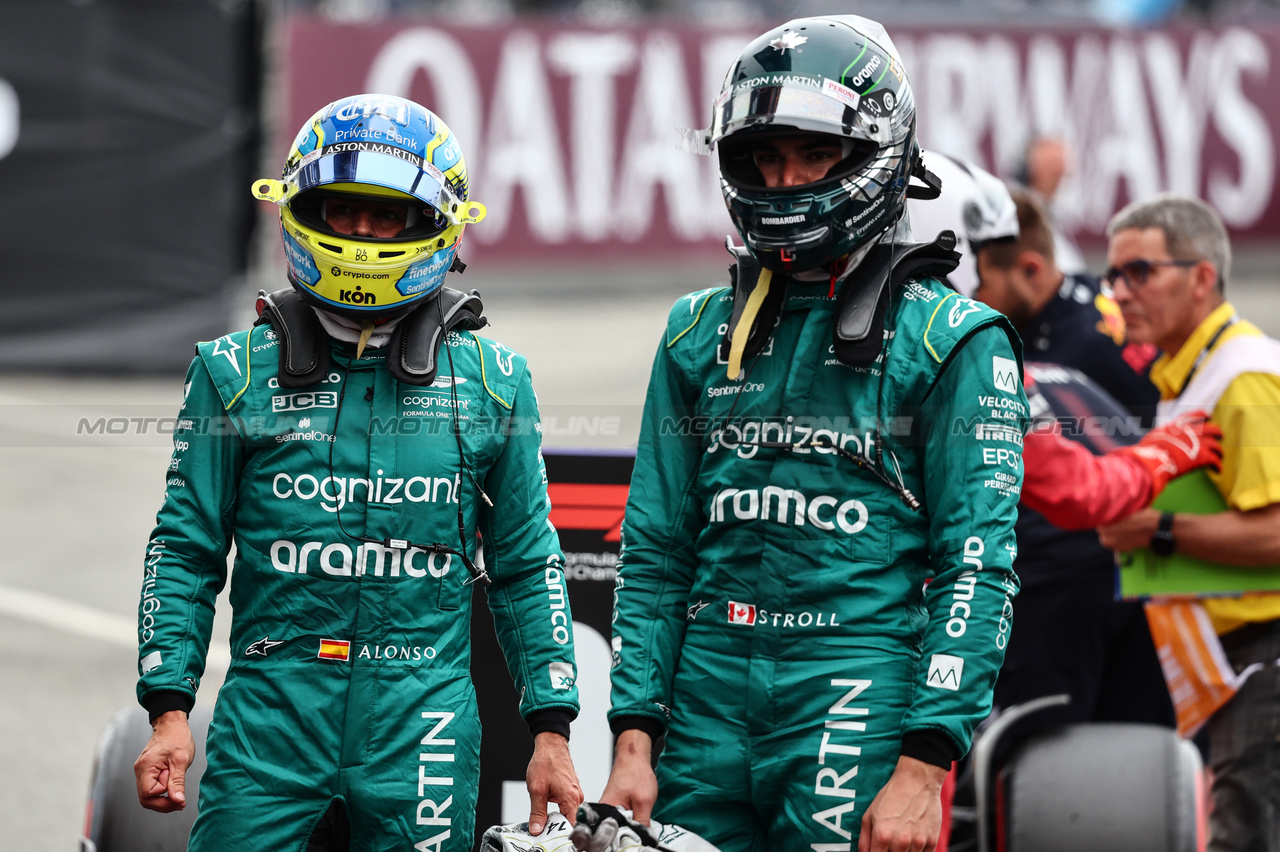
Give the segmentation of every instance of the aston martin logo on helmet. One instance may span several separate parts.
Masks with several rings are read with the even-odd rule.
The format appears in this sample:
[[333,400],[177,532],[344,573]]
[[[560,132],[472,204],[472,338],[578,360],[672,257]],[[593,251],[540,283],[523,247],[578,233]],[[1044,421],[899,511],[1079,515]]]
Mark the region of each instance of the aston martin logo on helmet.
[[788,30],[770,42],[769,46],[782,52],[784,52],[789,49],[794,49],[808,41],[808,38],[792,31]]

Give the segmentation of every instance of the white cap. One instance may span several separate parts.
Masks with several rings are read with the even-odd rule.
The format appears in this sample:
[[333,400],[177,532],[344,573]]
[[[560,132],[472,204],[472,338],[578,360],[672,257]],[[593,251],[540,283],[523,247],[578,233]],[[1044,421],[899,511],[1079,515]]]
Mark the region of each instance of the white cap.
[[934,151],[925,150],[922,154],[925,166],[941,179],[941,196],[935,199],[909,199],[908,206],[913,238],[922,241],[932,241],[941,230],[953,230],[957,239],[956,249],[962,255],[959,267],[947,276],[955,289],[964,297],[972,297],[978,286],[977,261],[973,246],[993,239],[1016,238],[1019,234],[1015,204],[1005,184],[993,175],[973,165]]

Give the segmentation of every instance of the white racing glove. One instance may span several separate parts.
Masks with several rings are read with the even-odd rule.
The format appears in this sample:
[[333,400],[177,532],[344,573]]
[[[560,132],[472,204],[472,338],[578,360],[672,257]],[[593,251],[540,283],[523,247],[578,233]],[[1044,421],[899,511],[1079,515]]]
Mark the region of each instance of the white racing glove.
[[600,803],[585,803],[578,809],[577,822],[571,833],[574,846],[580,852],[630,852],[644,850],[659,850],[663,852],[720,852],[720,850],[697,835],[676,825],[664,825],[653,819],[648,827],[634,821],[631,811]]
[[605,818],[594,829],[582,824],[575,827],[571,836],[576,851],[583,852],[642,852],[642,850],[656,848],[651,844],[646,844],[637,833],[627,826],[619,826],[614,818]]
[[643,852],[650,849],[659,852],[721,852],[718,848],[696,835],[676,825],[664,825],[652,820],[649,827],[633,821],[631,811],[599,803],[584,803],[578,810],[576,826],[571,827],[561,813],[551,813],[542,835],[529,835],[527,822],[489,828],[482,837],[480,852]]
[[562,814],[552,812],[548,815],[548,819],[542,834],[534,836],[528,833],[529,826],[527,822],[491,827],[483,835],[479,852],[575,852],[575,848],[571,835],[571,827]]

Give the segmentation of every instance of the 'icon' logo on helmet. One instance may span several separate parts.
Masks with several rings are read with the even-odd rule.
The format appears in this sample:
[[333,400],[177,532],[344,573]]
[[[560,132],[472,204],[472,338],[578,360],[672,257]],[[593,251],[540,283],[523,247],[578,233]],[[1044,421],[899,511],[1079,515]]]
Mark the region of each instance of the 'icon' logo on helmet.
[[377,300],[375,294],[362,292],[358,284],[354,290],[339,290],[339,299],[344,302],[355,304],[376,304]]

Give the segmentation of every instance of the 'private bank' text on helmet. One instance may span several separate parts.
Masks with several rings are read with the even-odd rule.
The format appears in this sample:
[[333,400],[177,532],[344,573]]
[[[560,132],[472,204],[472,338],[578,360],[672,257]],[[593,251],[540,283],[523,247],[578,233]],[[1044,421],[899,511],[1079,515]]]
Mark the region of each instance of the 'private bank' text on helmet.
[[[882,25],[855,15],[799,18],[761,35],[746,47],[735,62],[714,105],[712,123],[700,141],[718,149],[722,191],[731,216],[748,249],[766,268],[790,272],[824,267],[874,240],[900,218],[917,151],[914,98],[900,58]],[[763,142],[804,132],[827,134],[839,142],[841,157],[820,179],[798,186],[768,187],[752,153]]]
[[[468,173],[458,142],[444,122],[429,110],[409,100],[381,94],[362,94],[335,101],[315,113],[301,128],[286,161],[281,180],[261,179],[252,184],[255,197],[279,204],[287,272],[294,287],[314,306],[358,320],[402,316],[436,292],[453,266],[465,225],[484,219],[485,206],[468,200]],[[398,213],[403,227],[355,230],[339,224],[336,211],[350,216],[354,210],[381,211],[389,221],[401,222],[388,213]]]

